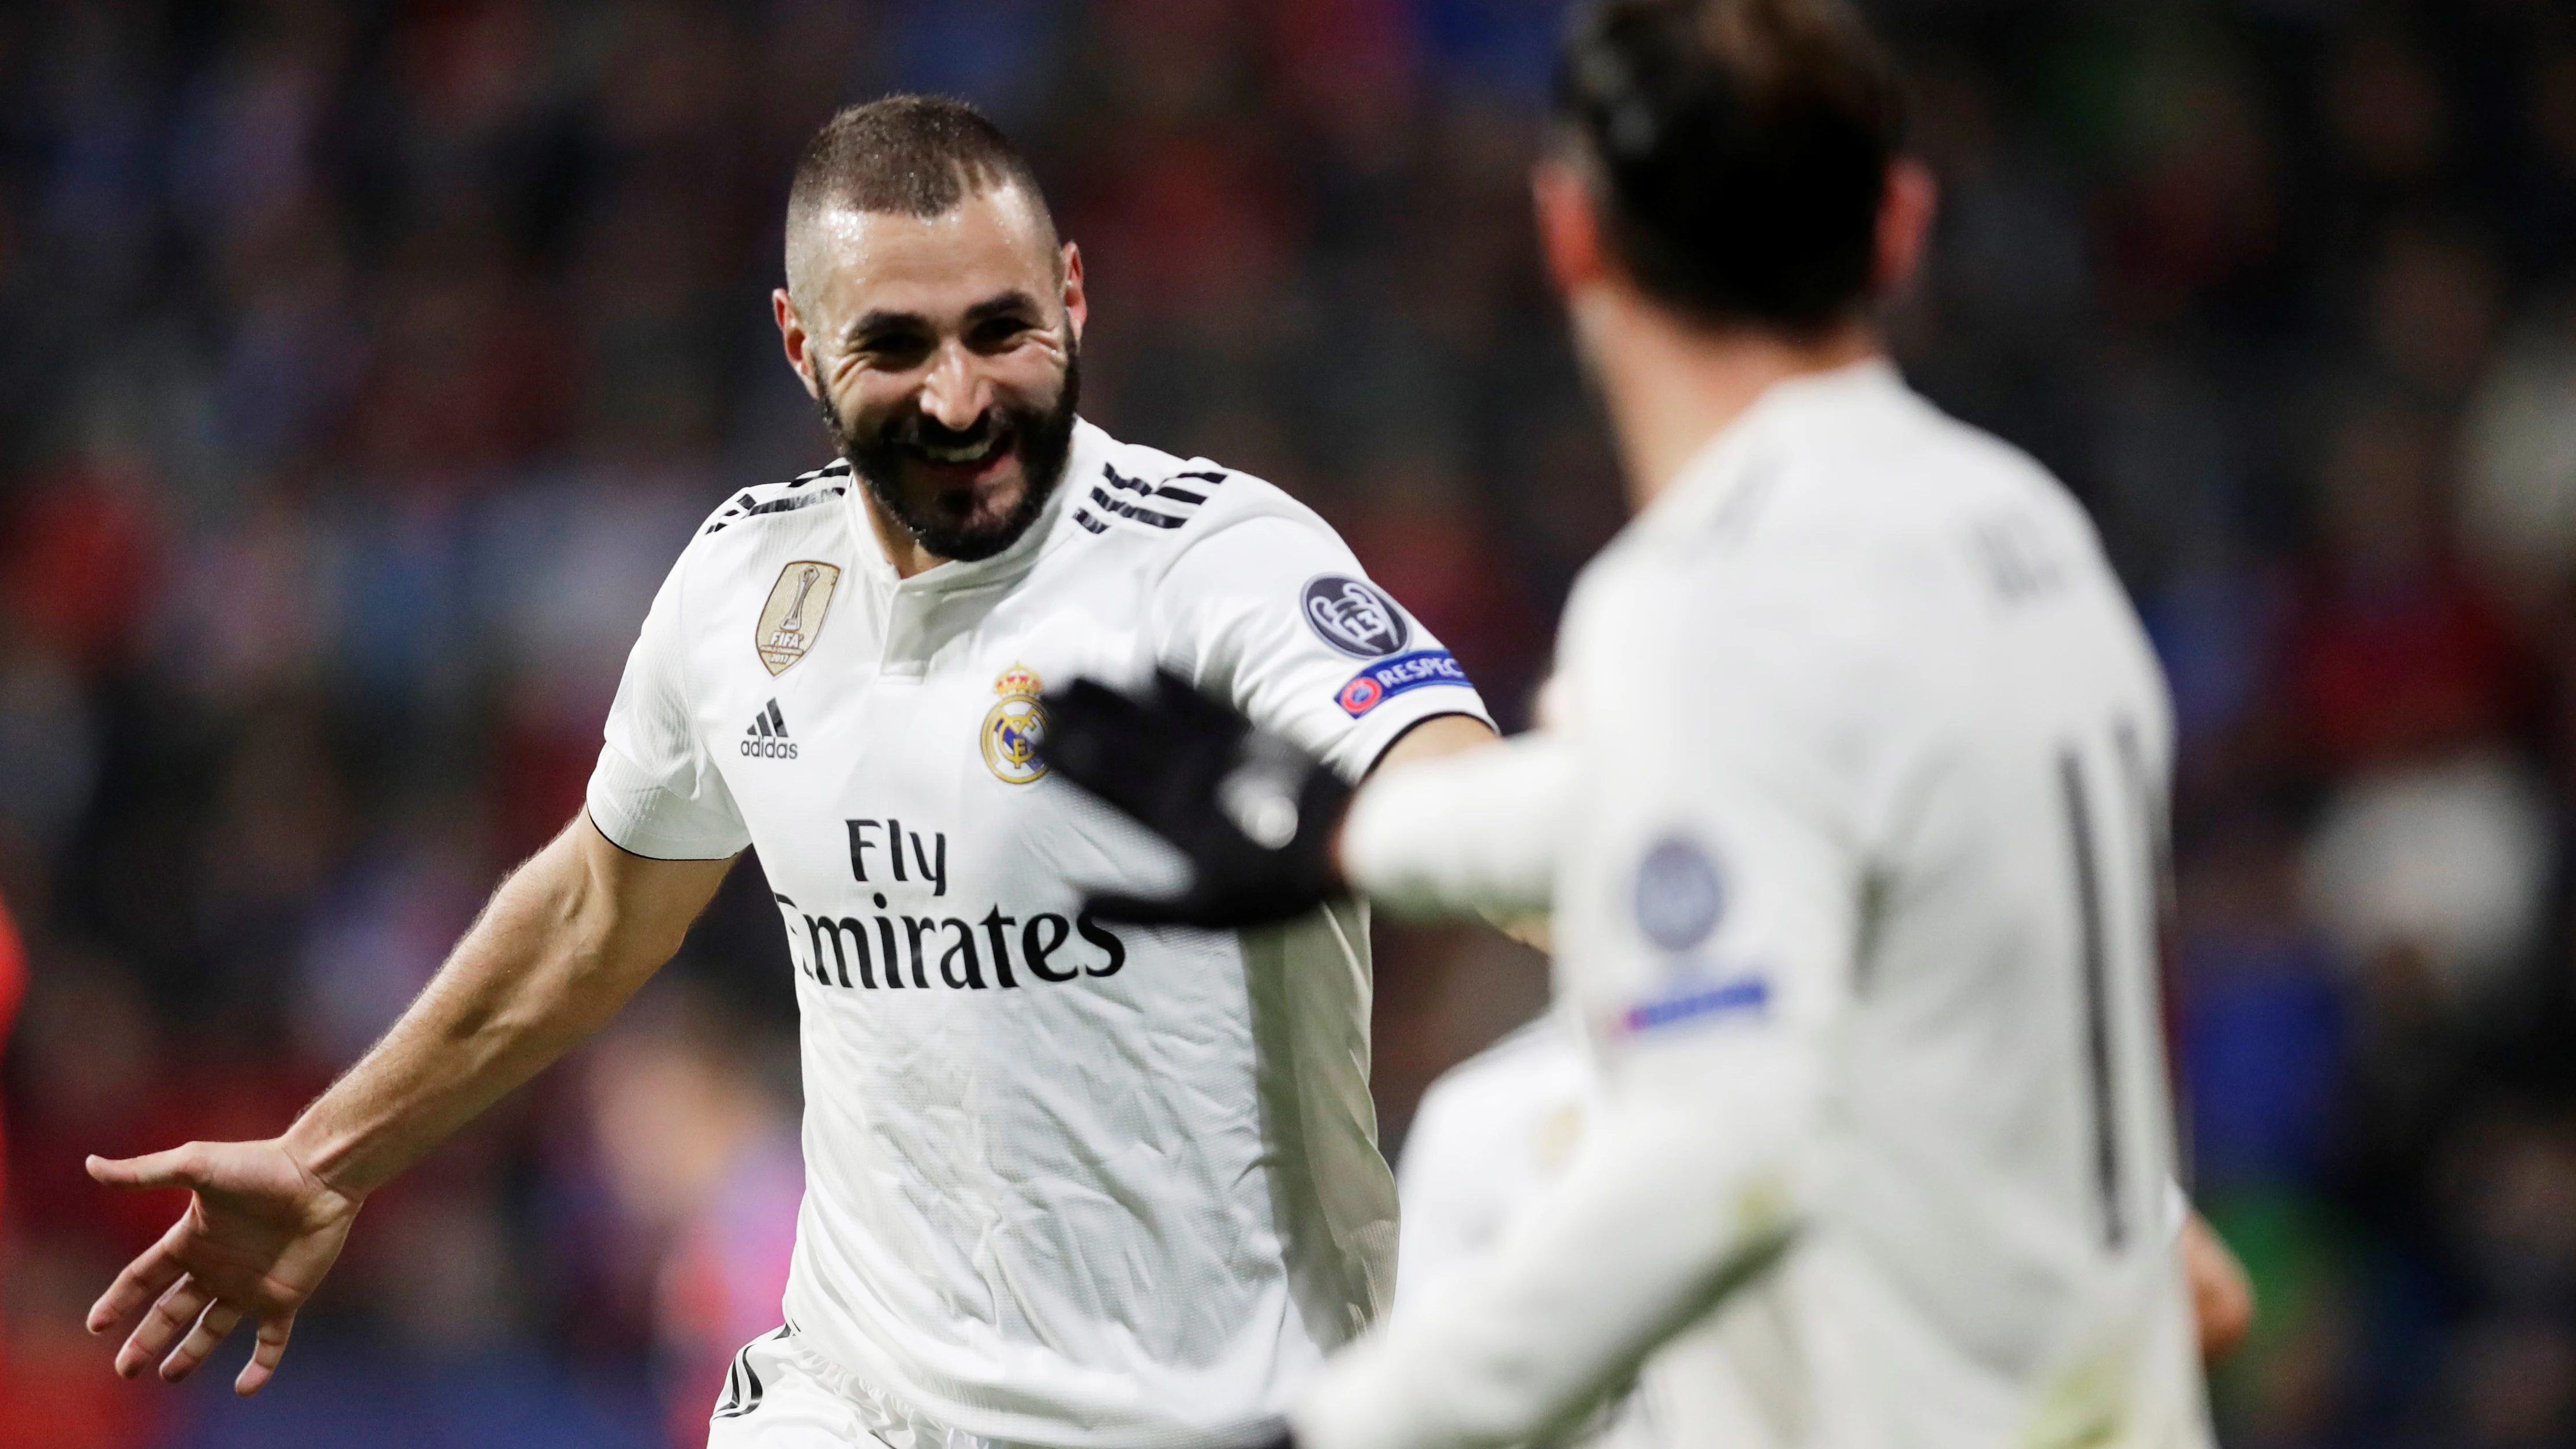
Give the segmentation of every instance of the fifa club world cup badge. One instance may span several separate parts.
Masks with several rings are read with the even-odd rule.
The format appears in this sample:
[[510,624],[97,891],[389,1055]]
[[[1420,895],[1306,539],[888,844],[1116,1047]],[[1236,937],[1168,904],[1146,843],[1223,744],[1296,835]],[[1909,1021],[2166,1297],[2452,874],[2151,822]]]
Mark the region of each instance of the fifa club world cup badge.
[[984,759],[994,776],[1010,784],[1030,784],[1047,773],[1047,766],[1037,753],[1045,731],[1045,717],[1038,698],[1044,683],[1024,666],[1015,664],[998,675],[994,688],[1000,699],[983,720],[980,741]]
[[803,560],[787,563],[768,597],[756,624],[755,649],[771,676],[778,675],[802,659],[817,638],[841,571],[838,566],[817,561]]

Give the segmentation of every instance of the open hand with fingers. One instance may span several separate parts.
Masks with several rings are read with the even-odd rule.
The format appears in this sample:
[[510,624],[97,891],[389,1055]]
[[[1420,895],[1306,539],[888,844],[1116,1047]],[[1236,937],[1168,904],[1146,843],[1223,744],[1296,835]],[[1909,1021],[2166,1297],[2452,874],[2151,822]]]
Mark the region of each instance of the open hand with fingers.
[[141,1312],[142,1318],[116,1356],[116,1371],[134,1378],[157,1358],[164,1381],[184,1380],[245,1318],[257,1322],[255,1352],[234,1383],[237,1394],[254,1394],[277,1369],[297,1313],[340,1254],[362,1200],[331,1187],[297,1161],[279,1141],[192,1144],[120,1162],[91,1157],[89,1175],[105,1185],[134,1189],[186,1187],[194,1194],[188,1208],[156,1244],[132,1261],[90,1311],[86,1325],[93,1334],[110,1332]]

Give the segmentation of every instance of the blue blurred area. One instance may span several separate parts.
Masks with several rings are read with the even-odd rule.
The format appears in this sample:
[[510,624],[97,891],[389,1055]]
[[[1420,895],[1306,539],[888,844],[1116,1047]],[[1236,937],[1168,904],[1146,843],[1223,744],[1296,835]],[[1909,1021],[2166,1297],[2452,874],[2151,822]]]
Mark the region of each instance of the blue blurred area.
[[[395,1449],[655,1449],[668,1442],[654,1409],[652,1385],[631,1367],[572,1374],[505,1351],[427,1367],[328,1345],[302,1351],[298,1373],[252,1401],[237,1400],[216,1377],[187,1388],[180,1423],[167,1440],[176,1449],[287,1449],[291,1446],[364,1445]],[[242,1353],[227,1353],[210,1370],[235,1371]],[[346,1391],[353,1383],[367,1386],[361,1395]]]
[[[79,1157],[273,1131],[416,991],[497,876],[572,815],[636,621],[692,523],[736,487],[814,467],[826,445],[768,324],[784,186],[799,143],[836,104],[904,86],[971,95],[1027,144],[1094,284],[1085,411],[1117,432],[1268,475],[1320,508],[1517,719],[1572,575],[1620,522],[1614,467],[1531,249],[1525,188],[1562,9],[1554,0],[363,0],[35,0],[0,8],[0,888],[30,938],[33,986],[5,1058],[9,1188],[0,1294],[0,1442],[56,1445],[693,1443],[732,1346],[772,1323],[796,1178],[791,997],[756,863],[741,870],[654,998],[377,1200],[267,1396],[116,1384],[79,1311],[172,1208],[92,1191]],[[2576,1442],[2576,1017],[2565,861],[2576,730],[2576,17],[2548,1],[2136,4],[1878,0],[1945,203],[1930,273],[1889,324],[1915,385],[2049,463],[2089,506],[2172,674],[2181,729],[2170,1026],[2201,1198],[2253,1267],[2265,1316],[2215,1387],[2231,1444],[2520,1446]],[[1430,1077],[1536,1007],[1540,970],[1475,932],[1382,931],[1377,1089],[1395,1135]]]

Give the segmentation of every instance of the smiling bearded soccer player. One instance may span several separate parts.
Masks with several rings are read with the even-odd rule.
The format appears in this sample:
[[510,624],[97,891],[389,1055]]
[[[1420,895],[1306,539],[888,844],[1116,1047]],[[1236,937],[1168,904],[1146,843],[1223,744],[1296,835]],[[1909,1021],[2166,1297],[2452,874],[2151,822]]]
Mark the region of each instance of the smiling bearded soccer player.
[[273,1372],[295,1313],[336,1256],[364,1195],[602,1022],[669,956],[740,850],[757,843],[790,941],[803,1020],[808,1185],[782,1327],[738,1356],[716,1405],[711,1444],[773,1448],[864,1443],[1136,1446],[1288,1403],[1332,1350],[1371,1321],[1390,1289],[1395,1205],[1369,1107],[1366,920],[1345,903],[1259,933],[1106,925],[1081,909],[1086,888],[1150,885],[1154,846],[1054,778],[1035,755],[1047,681],[1173,670],[1355,777],[1379,760],[1488,739],[1481,703],[1443,649],[1370,583],[1323,522],[1261,480],[1116,441],[1074,417],[1085,302],[1080,254],[1059,241],[1026,164],[992,126],[962,104],[900,96],[841,113],[808,146],[788,205],[788,286],[774,301],[787,356],[821,407],[845,461],[732,499],[701,527],[653,603],[618,695],[584,816],[515,875],[389,1036],[275,1141],[190,1146],[92,1170],[105,1183],[195,1188],[192,1210],[100,1300],[95,1331],[151,1308],[116,1363],[182,1377],[244,1316],[260,1322],[246,1393]]

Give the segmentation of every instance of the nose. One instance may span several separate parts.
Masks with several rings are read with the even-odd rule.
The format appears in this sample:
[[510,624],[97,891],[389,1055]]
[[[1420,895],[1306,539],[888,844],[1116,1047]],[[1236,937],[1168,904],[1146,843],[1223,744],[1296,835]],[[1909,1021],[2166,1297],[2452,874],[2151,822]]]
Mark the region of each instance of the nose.
[[920,396],[920,408],[928,418],[953,431],[965,431],[989,408],[991,388],[971,352],[954,338],[943,345],[923,385]]

